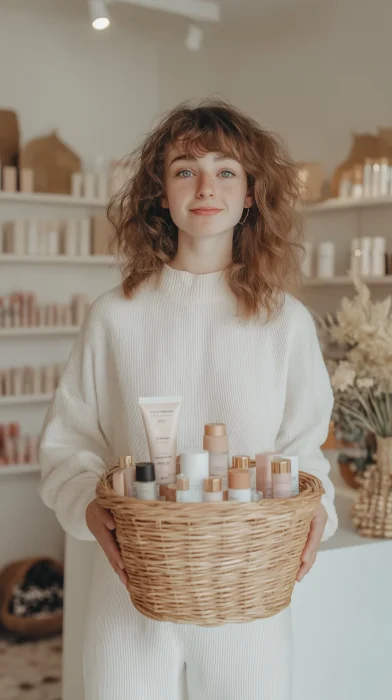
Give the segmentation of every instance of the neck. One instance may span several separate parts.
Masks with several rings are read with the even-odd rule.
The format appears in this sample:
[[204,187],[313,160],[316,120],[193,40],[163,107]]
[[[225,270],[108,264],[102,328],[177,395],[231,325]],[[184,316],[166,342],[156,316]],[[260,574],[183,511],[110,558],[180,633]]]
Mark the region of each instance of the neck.
[[179,230],[178,235],[178,245],[176,254],[170,264],[173,269],[185,271],[194,274],[207,274],[225,270],[232,263],[232,249],[233,231],[223,233],[216,236],[197,238]]

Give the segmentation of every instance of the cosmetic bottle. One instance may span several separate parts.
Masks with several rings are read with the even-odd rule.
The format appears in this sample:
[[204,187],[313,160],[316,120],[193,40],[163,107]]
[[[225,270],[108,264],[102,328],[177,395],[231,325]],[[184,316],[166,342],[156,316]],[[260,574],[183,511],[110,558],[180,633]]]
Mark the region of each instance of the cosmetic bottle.
[[113,473],[112,478],[112,485],[114,493],[118,496],[125,496],[124,476],[124,472],[118,471]]
[[21,168],[19,172],[19,179],[20,191],[26,193],[33,193],[34,189],[34,173],[32,169],[28,168]]
[[95,199],[95,172],[83,172],[83,194],[84,198],[91,200]]
[[70,218],[66,223],[64,234],[64,254],[68,256],[73,257],[78,254],[78,238],[77,221]]
[[351,193],[351,197],[358,199],[363,197],[363,166],[359,164],[353,167],[353,183]]
[[250,457],[247,455],[234,455],[232,458],[232,468],[235,469],[244,469],[248,470],[250,465]]
[[272,498],[289,498],[292,496],[291,475],[291,464],[289,459],[278,458],[274,458],[271,465],[272,469]]
[[333,242],[325,241],[320,243],[318,247],[317,268],[317,278],[323,279],[330,278],[334,276],[335,257],[335,246]]
[[368,157],[365,161],[363,175],[363,193],[364,197],[371,197],[372,195],[373,162],[373,160]]
[[[119,467],[123,469],[124,489],[124,495],[131,497],[136,497],[136,488],[135,484],[136,472],[135,460],[133,455],[127,455],[125,456],[119,456]],[[155,494],[154,498],[155,500],[156,496]]]
[[223,491],[227,493],[228,485],[228,473],[229,465],[228,442],[228,438],[225,424],[221,423],[211,423],[205,425],[203,440],[203,449],[208,451],[209,459],[209,475],[219,476],[222,479]]
[[372,165],[372,183],[371,196],[375,198],[380,196],[381,186],[381,168],[380,161],[374,161]]
[[203,497],[203,501],[211,503],[214,502],[219,502],[223,501],[223,492],[222,479],[219,477],[209,477],[204,480]]
[[313,271],[313,244],[309,241],[305,241],[303,245],[304,247],[304,257],[302,261],[302,272],[303,276],[308,278],[312,277]]
[[18,396],[22,395],[22,372],[21,368],[13,368],[12,370],[11,368],[12,382],[12,395],[14,396]]
[[60,225],[59,221],[54,220],[46,222],[46,251],[48,255],[53,256],[58,255],[60,251]]
[[17,192],[17,171],[15,167],[11,166],[6,166],[3,168],[2,177],[3,191],[8,192]]
[[256,454],[256,490],[263,493],[265,498],[272,498],[272,475],[271,464],[273,456],[273,452],[269,451]]
[[347,198],[351,196],[352,188],[352,176],[351,171],[344,171],[341,176],[339,187],[339,198]]
[[142,462],[136,464],[136,479],[135,483],[136,489],[136,498],[140,500],[157,500],[157,492],[155,476],[155,468],[153,462]]
[[176,480],[176,502],[192,502],[192,493],[189,487],[189,478],[182,474],[178,474]]
[[372,239],[368,236],[360,238],[361,253],[360,262],[361,260],[360,271],[361,276],[366,277],[370,276],[371,272],[371,261]]
[[299,494],[299,460],[298,456],[282,454],[276,454],[273,456],[273,460],[282,460],[290,462],[291,484],[291,495],[295,496]]
[[13,250],[14,254],[20,256],[24,255],[26,251],[25,246],[25,241],[26,237],[25,232],[25,219],[17,219],[14,223],[14,239]]
[[82,198],[83,190],[82,185],[83,181],[82,174],[79,172],[74,172],[71,176],[71,192],[72,196],[80,198],[81,196]]
[[385,263],[386,241],[384,237],[375,236],[372,240],[371,265],[371,275],[375,277],[383,277],[385,274]]
[[189,489],[191,493],[192,502],[203,502],[203,488],[204,480],[208,478],[209,474],[209,453],[205,450],[200,451],[196,450],[186,450],[181,453],[180,457],[181,473],[189,479]]
[[360,243],[360,238],[354,238],[351,242],[351,250],[350,269],[352,274],[359,275],[361,270],[361,257],[362,253]]
[[165,501],[166,501],[167,490],[167,486],[166,484],[162,484],[157,486],[158,498],[158,500]]
[[177,495],[176,483],[171,483],[167,485],[166,490],[166,501],[169,502],[176,502],[176,493]]
[[379,196],[383,197],[388,195],[389,191],[390,183],[390,170],[388,158],[380,158],[380,181]]
[[79,255],[86,257],[90,255],[90,220],[86,218],[80,221],[79,228]]
[[235,468],[229,469],[228,482],[228,501],[252,502],[251,501],[250,475],[248,469]]

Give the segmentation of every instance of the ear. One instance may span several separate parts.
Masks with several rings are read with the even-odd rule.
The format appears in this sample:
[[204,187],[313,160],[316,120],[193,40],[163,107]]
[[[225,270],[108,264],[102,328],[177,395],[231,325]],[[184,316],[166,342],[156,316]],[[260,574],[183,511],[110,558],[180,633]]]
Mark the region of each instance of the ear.
[[253,196],[249,194],[248,193],[245,199],[244,208],[249,208],[253,206],[254,200]]
[[168,201],[166,196],[163,196],[161,199],[161,204],[162,208],[167,209],[169,208]]

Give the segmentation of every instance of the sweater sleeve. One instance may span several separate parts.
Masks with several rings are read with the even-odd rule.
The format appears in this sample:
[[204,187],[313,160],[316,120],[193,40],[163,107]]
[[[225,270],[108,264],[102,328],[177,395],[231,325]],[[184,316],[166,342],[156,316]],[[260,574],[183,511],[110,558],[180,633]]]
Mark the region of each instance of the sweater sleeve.
[[313,320],[306,308],[300,307],[303,315],[298,322],[291,345],[288,368],[287,387],[283,419],[277,438],[277,449],[279,453],[298,455],[300,470],[313,474],[321,480],[325,493],[322,497],[322,503],[328,516],[322,540],[323,542],[334,534],[338,524],[334,501],[334,487],[328,476],[330,469],[329,462],[323,455],[321,447],[327,436],[333,405],[333,395],[327,370],[322,355]]
[[79,335],[71,354],[61,381],[45,419],[40,440],[40,453],[41,477],[40,494],[43,501],[48,507],[54,510],[61,525],[66,532],[81,540],[95,540],[85,521],[85,511],[88,505],[95,497],[95,491],[98,480],[106,468],[105,460],[107,449],[105,437],[99,423],[95,381],[99,369],[97,355],[97,343],[101,348],[105,341],[101,336],[101,328],[93,307]]

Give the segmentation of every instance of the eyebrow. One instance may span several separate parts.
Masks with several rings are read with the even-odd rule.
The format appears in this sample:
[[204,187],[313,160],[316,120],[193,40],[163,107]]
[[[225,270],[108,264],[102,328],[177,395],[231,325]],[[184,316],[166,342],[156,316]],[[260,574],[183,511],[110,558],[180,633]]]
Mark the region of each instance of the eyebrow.
[[[194,162],[197,160],[196,156],[189,155],[185,154],[179,154],[172,159],[169,167],[178,161],[185,160],[189,161]],[[214,156],[214,161],[219,162],[217,161],[228,160],[233,160],[238,162],[237,159],[232,156],[227,155],[223,154],[218,154]]]

